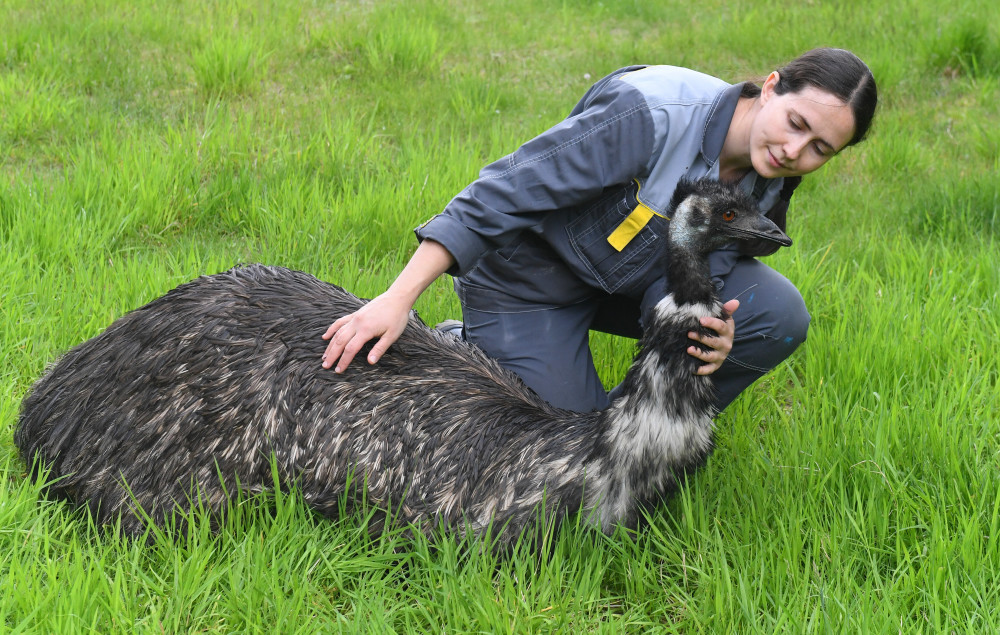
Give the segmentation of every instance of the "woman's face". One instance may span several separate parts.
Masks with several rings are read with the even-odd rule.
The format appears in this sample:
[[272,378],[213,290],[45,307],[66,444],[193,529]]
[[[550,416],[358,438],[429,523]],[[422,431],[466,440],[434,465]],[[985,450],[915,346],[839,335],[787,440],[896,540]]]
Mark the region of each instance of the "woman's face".
[[779,75],[774,71],[764,83],[760,97],[761,107],[751,125],[750,136],[750,156],[753,167],[757,173],[766,178],[802,175],[816,170],[847,145],[854,132],[854,117],[850,107],[834,95],[813,87],[807,87],[798,92],[779,95],[774,91]]

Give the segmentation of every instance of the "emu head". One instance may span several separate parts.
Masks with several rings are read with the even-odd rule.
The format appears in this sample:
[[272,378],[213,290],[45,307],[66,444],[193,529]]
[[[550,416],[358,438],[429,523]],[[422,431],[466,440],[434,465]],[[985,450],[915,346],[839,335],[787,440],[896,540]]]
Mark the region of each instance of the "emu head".
[[672,214],[669,231],[672,244],[697,253],[706,253],[730,243],[742,240],[764,239],[785,246],[791,245],[791,239],[769,219],[762,214],[753,198],[735,186],[710,179],[683,180],[677,185],[671,201]]

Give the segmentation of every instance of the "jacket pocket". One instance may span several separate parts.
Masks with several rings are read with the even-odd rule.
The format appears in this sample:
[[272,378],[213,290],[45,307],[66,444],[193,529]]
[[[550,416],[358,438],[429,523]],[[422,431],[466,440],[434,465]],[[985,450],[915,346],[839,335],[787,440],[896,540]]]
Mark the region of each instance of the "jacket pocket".
[[645,275],[658,261],[657,254],[662,243],[659,239],[665,230],[666,219],[641,206],[636,196],[639,187],[633,182],[624,187],[616,188],[604,194],[566,227],[568,238],[576,254],[592,273],[607,293],[641,293],[642,281],[649,277]]
[[508,244],[495,251],[497,255],[506,261],[510,261],[518,251],[524,241],[524,233],[522,232],[513,240]]

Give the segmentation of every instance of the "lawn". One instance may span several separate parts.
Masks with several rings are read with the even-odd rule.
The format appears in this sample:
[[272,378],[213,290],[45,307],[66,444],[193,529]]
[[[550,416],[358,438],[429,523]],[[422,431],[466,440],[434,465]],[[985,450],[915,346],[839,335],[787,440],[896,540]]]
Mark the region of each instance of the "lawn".
[[[382,2],[7,0],[0,5],[0,496],[0,630],[8,632],[740,632],[1000,632],[1000,317],[1000,5],[972,1],[910,0],[826,2],[430,1]],[[562,119],[592,82],[620,66],[642,62],[689,66],[735,82],[760,77],[810,47],[830,45],[852,49],[868,61],[880,85],[880,112],[871,138],[806,179],[793,200],[788,229],[796,245],[766,260],[800,288],[813,316],[808,343],[719,416],[715,455],[674,499],[652,511],[646,529],[603,536],[571,525],[549,537],[544,558],[522,551],[501,559],[446,537],[432,545],[392,533],[372,540],[357,513],[332,522],[312,515],[293,493],[243,501],[217,534],[202,523],[184,539],[129,542],[62,504],[40,498],[11,442],[20,401],[48,363],[122,314],[197,276],[251,261],[297,268],[370,297],[386,288],[416,246],[411,229],[440,210],[484,165]],[[622,379],[635,347],[627,340],[594,335],[595,358],[608,386]],[[441,279],[416,305],[428,323],[460,316],[449,279]]]

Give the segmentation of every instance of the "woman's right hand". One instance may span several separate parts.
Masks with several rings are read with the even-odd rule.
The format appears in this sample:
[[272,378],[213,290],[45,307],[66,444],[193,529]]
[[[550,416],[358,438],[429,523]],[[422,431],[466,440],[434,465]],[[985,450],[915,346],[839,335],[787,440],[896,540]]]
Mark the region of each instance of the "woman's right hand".
[[375,364],[401,335],[407,323],[411,306],[406,299],[397,298],[386,292],[367,303],[355,312],[344,316],[333,322],[321,338],[329,341],[322,359],[322,367],[328,369],[333,367],[335,372],[340,373],[344,372],[361,348],[372,339],[379,338],[367,356],[368,364]]
[[372,339],[379,338],[367,356],[368,363],[375,364],[402,334],[409,318],[409,312],[422,292],[454,263],[451,255],[441,244],[429,239],[423,241],[398,277],[386,292],[375,298],[353,313],[338,318],[321,337],[329,341],[322,358],[322,367],[326,369],[333,368],[336,373],[343,373],[362,347]]

